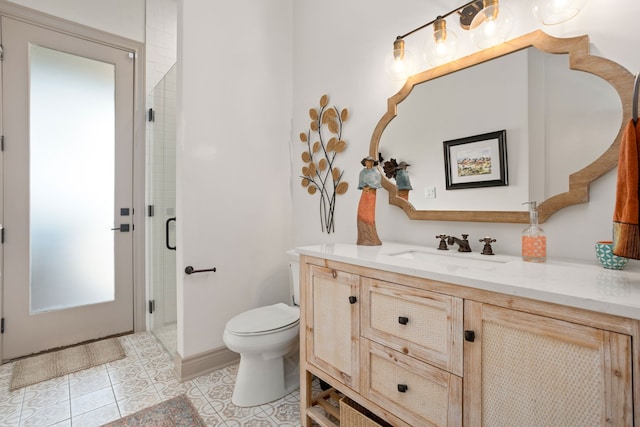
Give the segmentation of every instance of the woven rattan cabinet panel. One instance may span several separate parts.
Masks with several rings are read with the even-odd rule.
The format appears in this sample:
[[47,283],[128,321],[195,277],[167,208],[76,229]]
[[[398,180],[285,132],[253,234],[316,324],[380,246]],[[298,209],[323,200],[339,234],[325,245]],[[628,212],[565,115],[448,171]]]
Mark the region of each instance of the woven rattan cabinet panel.
[[359,383],[359,351],[358,347],[359,331],[359,276],[341,271],[317,266],[310,266],[309,273],[308,288],[306,294],[306,353],[307,361],[323,370],[341,383],[357,390]]
[[460,376],[463,371],[463,299],[364,277],[361,280],[361,293],[362,299],[361,314],[362,336],[394,349],[402,353],[424,361]]
[[385,408],[389,408],[412,426],[460,426],[462,421],[462,378],[408,356],[402,354],[362,337],[361,352],[363,379],[363,392],[368,399]]
[[465,396],[465,426],[517,426],[521,427],[558,426],[566,427],[601,426],[633,426],[631,340],[630,336],[472,301],[465,301],[465,329],[475,331],[474,342],[465,342],[464,392]]

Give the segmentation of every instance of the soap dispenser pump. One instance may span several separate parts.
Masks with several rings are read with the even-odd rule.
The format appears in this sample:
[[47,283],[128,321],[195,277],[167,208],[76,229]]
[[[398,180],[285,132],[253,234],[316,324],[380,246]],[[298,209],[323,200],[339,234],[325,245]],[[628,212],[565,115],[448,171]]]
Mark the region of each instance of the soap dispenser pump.
[[525,261],[542,263],[546,261],[546,237],[542,228],[539,227],[538,222],[538,215],[537,202],[533,201],[522,203],[530,205],[529,206],[530,225],[522,232],[522,259]]

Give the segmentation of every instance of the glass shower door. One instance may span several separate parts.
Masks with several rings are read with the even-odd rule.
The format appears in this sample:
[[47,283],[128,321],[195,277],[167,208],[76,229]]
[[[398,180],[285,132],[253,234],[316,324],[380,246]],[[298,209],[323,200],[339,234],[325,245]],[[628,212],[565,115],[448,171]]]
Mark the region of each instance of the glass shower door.
[[175,64],[157,85],[152,94],[153,121],[150,127],[149,137],[150,145],[149,192],[150,202],[150,251],[149,274],[152,292],[151,309],[151,330],[163,344],[169,353],[174,354],[176,350],[176,331],[177,311],[175,237],[176,159],[176,69]]

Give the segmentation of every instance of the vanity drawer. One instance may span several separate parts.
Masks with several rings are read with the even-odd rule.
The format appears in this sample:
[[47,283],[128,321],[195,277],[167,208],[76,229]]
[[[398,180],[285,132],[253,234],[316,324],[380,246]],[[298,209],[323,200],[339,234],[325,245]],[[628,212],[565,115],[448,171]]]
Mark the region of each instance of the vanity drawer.
[[361,339],[361,351],[363,366],[361,374],[362,383],[361,389],[369,400],[389,410],[401,419],[414,426],[462,426],[462,378],[428,364],[402,354],[366,339]]
[[463,299],[364,277],[361,280],[363,301],[361,315],[362,336],[370,339],[402,353],[416,358],[460,376],[463,372]]

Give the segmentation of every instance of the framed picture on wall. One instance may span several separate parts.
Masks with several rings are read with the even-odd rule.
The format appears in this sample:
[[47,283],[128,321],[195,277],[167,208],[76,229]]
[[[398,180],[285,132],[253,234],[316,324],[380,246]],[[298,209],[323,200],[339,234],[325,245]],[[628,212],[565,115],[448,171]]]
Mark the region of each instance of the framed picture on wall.
[[497,131],[443,142],[446,184],[446,190],[497,186],[508,186],[506,135],[506,130]]

